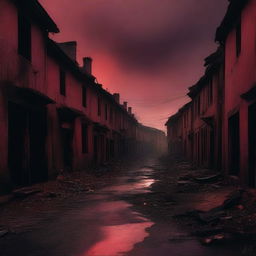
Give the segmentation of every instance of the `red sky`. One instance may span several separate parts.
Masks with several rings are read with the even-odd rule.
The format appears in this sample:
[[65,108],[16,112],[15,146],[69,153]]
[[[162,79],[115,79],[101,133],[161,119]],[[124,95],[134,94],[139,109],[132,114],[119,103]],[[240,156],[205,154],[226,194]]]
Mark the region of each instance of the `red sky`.
[[228,1],[223,0],[118,0],[39,0],[61,29],[61,33],[52,37],[58,42],[74,40],[78,42],[78,60],[81,64],[82,57],[89,56],[93,58],[93,73],[99,82],[112,93],[121,92],[121,100],[126,101],[132,106],[137,117],[143,124],[165,130],[164,124],[169,115],[173,114],[185,103],[189,100],[186,96],[187,88],[195,83],[203,73],[203,59],[215,50],[217,46],[214,42],[214,36],[216,28],[220,23],[224,15]]

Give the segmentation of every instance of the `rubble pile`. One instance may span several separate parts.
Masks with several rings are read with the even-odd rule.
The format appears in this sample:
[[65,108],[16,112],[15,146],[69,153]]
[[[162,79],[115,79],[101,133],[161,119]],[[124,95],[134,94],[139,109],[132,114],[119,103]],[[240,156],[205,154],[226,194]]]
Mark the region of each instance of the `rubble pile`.
[[192,234],[199,237],[202,244],[207,245],[214,243],[239,241],[239,242],[250,239],[256,239],[256,196],[255,192],[248,190],[238,189],[233,191],[222,204],[207,211],[202,211],[196,210],[187,212],[178,216],[175,216],[175,218],[189,218],[197,222],[193,224],[193,230]]

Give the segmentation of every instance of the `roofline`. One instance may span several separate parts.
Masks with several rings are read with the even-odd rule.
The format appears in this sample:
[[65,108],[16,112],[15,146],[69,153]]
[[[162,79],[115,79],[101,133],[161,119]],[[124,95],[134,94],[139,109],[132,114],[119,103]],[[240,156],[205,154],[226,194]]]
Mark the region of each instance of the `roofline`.
[[39,2],[38,0],[12,0],[17,6],[17,7],[25,12],[30,15],[31,18],[40,24],[43,28],[47,30],[47,32],[58,33],[60,32],[59,28],[44,8]]
[[241,14],[242,10],[243,10],[250,0],[229,0],[229,5],[227,9],[227,11],[221,23],[217,29],[216,32],[215,37],[215,41],[217,42],[221,42],[221,43],[225,42],[226,38],[230,31],[234,26],[237,21],[237,20]]
[[189,91],[187,94],[190,98],[194,98],[209,81],[212,76],[219,70],[221,66],[224,62],[224,58],[223,47],[221,46],[219,46],[217,50],[213,53],[207,57],[205,58],[205,62],[204,66],[206,67],[205,72],[205,73],[199,80],[196,84],[190,87],[189,86]]
[[176,121],[184,112],[186,110],[192,105],[192,101],[191,101],[187,103],[180,108],[174,115],[170,116],[168,120],[165,124],[165,126],[166,126],[172,122]]
[[159,129],[153,127],[142,125],[144,124],[139,123],[138,126],[144,129],[147,129],[154,132],[160,133],[164,135],[165,135],[165,132]]
[[48,50],[48,54],[51,54],[60,61],[62,65],[63,63],[68,66],[76,77],[83,82],[86,82],[86,86],[90,86],[92,89],[97,91],[108,98],[109,101],[119,108],[119,110],[126,114],[132,121],[137,122],[138,122],[136,118],[131,115],[124,109],[122,105],[116,102],[113,95],[101,87],[101,85],[95,82],[95,77],[87,73],[82,71],[80,67],[62,50],[58,44],[58,43],[53,40],[48,38],[47,45]]

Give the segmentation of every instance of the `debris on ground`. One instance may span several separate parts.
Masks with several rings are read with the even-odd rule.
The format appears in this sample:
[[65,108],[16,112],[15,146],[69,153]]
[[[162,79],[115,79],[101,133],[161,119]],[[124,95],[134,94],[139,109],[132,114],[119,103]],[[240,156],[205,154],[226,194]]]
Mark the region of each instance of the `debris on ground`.
[[220,242],[224,242],[223,241],[228,239],[228,235],[227,237],[225,234],[217,234],[209,237],[203,238],[199,241],[204,245],[210,245],[214,243]]
[[218,181],[221,177],[221,175],[219,174],[216,174],[208,176],[204,177],[201,177],[195,178],[196,181],[200,183],[209,183]]
[[200,237],[200,242],[204,245],[209,245],[221,242],[225,243],[233,241],[241,241],[249,239],[256,239],[256,199],[255,195],[248,190],[238,189],[233,191],[221,205],[215,207],[208,211],[202,211],[196,210],[187,212],[180,215],[174,217],[181,217],[191,218],[191,221],[197,221],[197,226],[195,225],[196,230],[191,233],[199,237]]
[[2,206],[12,201],[14,197],[13,195],[3,195],[5,196],[0,196],[0,206]]
[[20,198],[25,198],[32,195],[42,192],[41,190],[36,188],[30,187],[25,187],[27,188],[18,189],[13,191],[12,194],[15,196],[13,197]]
[[253,241],[256,241],[256,191],[241,189],[236,181],[230,182],[230,178],[226,179],[221,174],[209,169],[197,169],[193,168],[188,164],[178,159],[174,160],[166,159],[162,160],[163,168],[157,168],[152,177],[157,180],[151,187],[151,193],[147,193],[134,197],[131,196],[126,198],[134,205],[136,210],[140,211],[154,221],[164,220],[166,223],[170,222],[170,229],[174,222],[189,233],[180,237],[170,237],[170,241],[194,238],[199,240],[201,244],[207,246],[237,242],[242,243],[242,247],[246,247],[250,242],[253,246]]
[[[62,211],[62,208],[65,208],[68,203],[81,198],[85,198],[89,194],[93,193],[98,189],[111,185],[120,174],[120,173],[126,171],[132,165],[140,161],[139,159],[125,159],[125,158],[96,169],[92,167],[87,170],[75,171],[67,171],[59,170],[59,173],[54,180],[50,180],[43,183],[35,184],[30,187],[15,190],[10,195],[0,196],[0,230],[10,230],[15,233],[23,232],[33,226],[47,215],[55,212]],[[0,232],[0,236],[6,233],[4,232]]]
[[2,231],[0,228],[0,238],[6,236],[9,232],[10,231],[3,229]]

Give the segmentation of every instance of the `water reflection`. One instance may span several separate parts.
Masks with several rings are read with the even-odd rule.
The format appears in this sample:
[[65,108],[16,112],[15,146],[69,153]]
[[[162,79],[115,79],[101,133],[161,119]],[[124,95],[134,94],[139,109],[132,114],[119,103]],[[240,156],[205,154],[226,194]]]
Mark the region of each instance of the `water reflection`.
[[[94,209],[94,214],[99,214],[104,224],[100,227],[101,239],[90,247],[82,256],[120,256],[132,250],[135,244],[142,242],[148,235],[146,229],[154,225],[154,223],[143,217],[130,209],[131,205],[124,201],[120,200],[114,201],[109,200],[99,203]],[[109,192],[109,195],[118,195],[132,193],[140,193],[147,192],[149,187],[156,181],[143,175],[136,175],[138,176],[126,177],[121,177],[119,180],[118,185],[105,188],[100,192]]]
[[153,179],[139,179],[138,181],[134,182],[125,183],[120,185],[115,186],[111,186],[104,189],[104,191],[109,192],[111,192],[115,194],[126,194],[143,193],[148,191],[148,188],[156,181]]
[[102,241],[100,241],[91,247],[83,256],[120,256],[129,251],[133,249],[134,245],[144,240],[149,234],[145,230],[154,224],[151,222],[143,222],[141,223],[133,223],[121,225],[111,226],[106,226],[102,228],[102,233],[104,237]]

